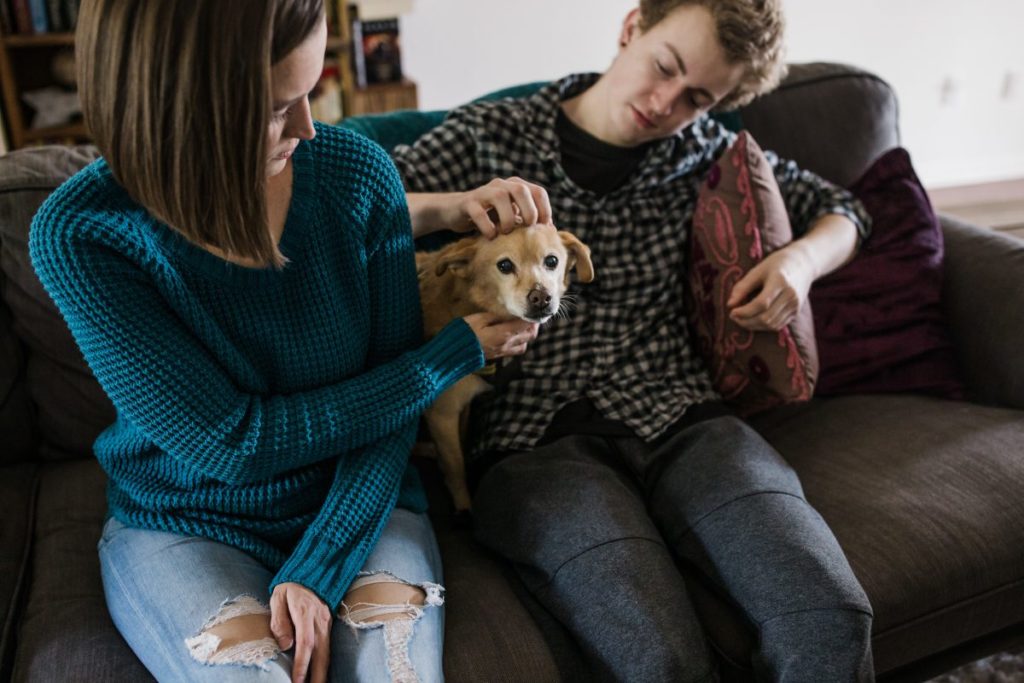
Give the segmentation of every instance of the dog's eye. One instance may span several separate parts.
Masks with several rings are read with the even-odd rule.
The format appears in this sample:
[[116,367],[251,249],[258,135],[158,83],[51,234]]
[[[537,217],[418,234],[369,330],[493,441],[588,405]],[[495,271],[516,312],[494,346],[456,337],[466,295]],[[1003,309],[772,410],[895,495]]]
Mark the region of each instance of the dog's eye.
[[548,255],[544,261],[544,265],[549,269],[553,270],[558,266],[559,262],[558,258],[553,255]]
[[515,272],[516,268],[513,262],[509,259],[503,259],[497,263],[497,267],[500,272],[504,274],[510,274]]

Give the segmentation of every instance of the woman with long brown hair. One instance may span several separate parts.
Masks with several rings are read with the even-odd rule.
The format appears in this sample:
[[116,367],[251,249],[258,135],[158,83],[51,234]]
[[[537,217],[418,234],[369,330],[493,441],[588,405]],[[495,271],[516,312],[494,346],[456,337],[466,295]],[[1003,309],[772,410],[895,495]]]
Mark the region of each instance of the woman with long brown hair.
[[[308,97],[321,75],[326,39],[323,0],[144,0],[86,0],[77,32],[79,83],[86,122],[103,156],[56,191],[36,216],[30,237],[34,268],[66,319],[85,358],[117,409],[117,420],[97,440],[94,451],[109,477],[109,516],[98,548],[107,603],[117,627],[144,664],[159,680],[440,680],[443,627],[440,564],[421,485],[407,461],[420,412],[448,387],[492,357],[521,353],[537,329],[480,315],[457,320],[423,344],[409,214],[400,178],[381,148],[355,134],[311,121]],[[455,210],[449,220],[472,222]]]

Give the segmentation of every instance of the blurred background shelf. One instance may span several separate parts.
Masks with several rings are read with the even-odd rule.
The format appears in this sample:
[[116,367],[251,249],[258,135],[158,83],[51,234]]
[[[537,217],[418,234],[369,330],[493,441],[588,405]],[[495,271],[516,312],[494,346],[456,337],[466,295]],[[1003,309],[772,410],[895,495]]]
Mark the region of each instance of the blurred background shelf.
[[929,196],[936,210],[979,225],[987,226],[999,231],[1024,239],[1024,178],[993,182],[933,189],[929,189]]
[[[63,125],[41,128],[32,128],[35,111],[25,101],[24,94],[57,85],[71,91],[74,83],[73,54],[75,39],[73,31],[27,34],[0,31],[0,100],[3,118],[0,133],[5,135],[8,149],[16,149],[34,144],[86,142],[90,139],[83,123],[79,120]],[[399,82],[358,87],[354,70],[355,51],[364,49],[362,43],[353,39],[353,26],[358,22],[356,6],[349,0],[328,0],[329,33],[326,48],[324,77],[333,79],[330,88],[336,106],[319,107],[317,112],[330,112],[332,116],[322,119],[332,123],[344,116],[418,108],[417,84],[406,78]],[[58,61],[63,61],[63,68],[57,68]]]

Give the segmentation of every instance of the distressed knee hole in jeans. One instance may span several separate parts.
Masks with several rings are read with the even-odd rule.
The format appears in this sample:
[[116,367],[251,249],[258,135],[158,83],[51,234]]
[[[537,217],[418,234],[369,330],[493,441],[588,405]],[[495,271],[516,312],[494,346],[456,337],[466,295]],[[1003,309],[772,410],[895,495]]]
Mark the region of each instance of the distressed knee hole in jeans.
[[209,618],[196,635],[184,641],[193,659],[207,665],[234,664],[252,666],[265,670],[269,669],[267,664],[281,653],[270,629],[270,609],[252,596],[242,595],[224,601],[216,614]]
[[419,680],[412,664],[409,649],[415,623],[423,616],[425,607],[438,607],[444,604],[444,590],[439,584],[428,582],[413,584],[402,580],[386,571],[361,573],[352,584],[341,606],[340,616],[348,626],[355,630],[382,629],[387,663],[391,680],[396,683],[414,683]]

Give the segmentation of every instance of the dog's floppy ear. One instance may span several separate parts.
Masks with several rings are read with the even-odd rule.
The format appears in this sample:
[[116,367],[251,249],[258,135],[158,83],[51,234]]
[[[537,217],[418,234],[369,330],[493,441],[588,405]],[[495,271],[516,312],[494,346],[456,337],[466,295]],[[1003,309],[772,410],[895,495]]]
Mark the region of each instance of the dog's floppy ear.
[[440,277],[448,270],[458,277],[467,277],[466,267],[475,255],[477,247],[478,237],[468,237],[446,246],[439,251],[436,261],[435,274]]
[[558,234],[563,244],[569,253],[569,261],[566,265],[564,283],[568,287],[571,269],[576,268],[578,281],[585,283],[591,282],[594,278],[594,271],[590,256],[590,249],[572,234],[566,231],[559,231]]

